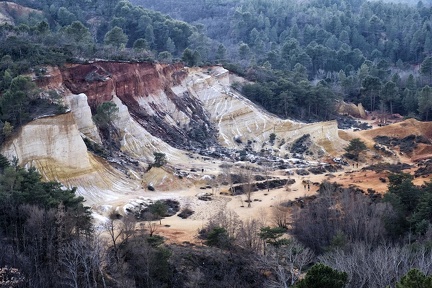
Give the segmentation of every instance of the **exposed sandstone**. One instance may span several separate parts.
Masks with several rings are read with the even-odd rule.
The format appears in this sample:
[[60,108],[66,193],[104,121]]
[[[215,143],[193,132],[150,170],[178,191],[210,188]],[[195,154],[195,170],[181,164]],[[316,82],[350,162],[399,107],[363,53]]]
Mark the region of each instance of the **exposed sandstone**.
[[10,141],[3,146],[2,152],[6,157],[11,158],[16,155],[21,165],[33,165],[37,167],[41,173],[51,179],[62,178],[67,175],[73,175],[77,173],[83,173],[88,170],[92,169],[87,153],[87,149],[81,137],[73,117],[71,113],[61,115],[37,119],[22,127],[19,135]]
[[[79,194],[84,195],[89,202],[97,202],[136,193],[144,183],[153,182],[157,191],[180,189],[190,186],[190,182],[203,176],[197,173],[187,182],[176,176],[157,178],[150,173],[144,174],[142,168],[152,162],[154,152],[166,153],[170,165],[185,171],[194,170],[217,173],[220,162],[215,159],[204,163],[202,157],[186,151],[224,146],[229,149],[244,149],[248,141],[255,152],[263,148],[282,154],[288,152],[291,144],[304,134],[310,134],[310,149],[316,158],[320,153],[337,153],[345,143],[338,138],[336,121],[310,124],[280,119],[258,107],[231,89],[230,73],[221,67],[187,69],[179,65],[164,65],[148,63],[118,63],[98,62],[84,65],[71,65],[61,70],[50,68],[44,77],[36,78],[39,88],[54,90],[62,95],[71,112],[63,115],[38,119],[23,127],[17,137],[5,145],[3,151],[8,157],[17,156],[22,164],[36,166],[47,179],[56,179],[68,186],[77,186]],[[136,163],[136,167],[121,167],[123,159],[110,159],[112,163],[88,153],[82,138],[86,137],[98,143],[103,142],[91,118],[91,111],[104,101],[112,101],[119,109],[118,118],[114,121],[121,151]],[[276,134],[275,144],[269,144],[269,138],[272,133]],[[244,139],[240,144],[236,139]]]
[[201,105],[197,100],[187,94],[179,95],[172,92],[171,87],[180,83],[187,76],[187,71],[180,65],[167,65],[148,63],[127,63],[97,62],[92,64],[76,65],[71,65],[62,70],[63,84],[74,94],[83,93],[87,95],[89,104],[92,109],[103,102],[112,100],[114,96],[119,98],[137,122],[150,133],[177,148],[184,148],[189,145],[206,147],[212,145],[216,141],[213,137],[214,133],[212,126]]
[[339,114],[346,114],[352,116],[356,118],[366,119],[367,115],[365,110],[361,103],[360,102],[357,106],[353,103],[347,103],[343,101],[340,101],[337,105],[337,109],[336,109]]
[[[250,141],[253,148],[259,150],[263,145],[270,149],[282,149],[286,150],[289,145],[304,134],[311,134],[312,141],[317,145],[317,149],[322,149],[329,153],[333,153],[341,148],[342,141],[340,141],[337,131],[337,125],[335,121],[307,124],[291,120],[283,120],[269,113],[242,96],[230,87],[231,82],[229,72],[221,67],[216,67],[207,70],[201,69],[191,69],[187,78],[183,81],[181,86],[174,87],[173,90],[177,94],[188,92],[202,102],[206,110],[210,115],[211,122],[217,124],[219,143],[230,148],[239,148],[239,143],[238,139],[242,139],[242,143]],[[268,144],[271,133],[276,134],[276,144],[272,145]]]
[[87,101],[87,96],[82,93],[77,95],[73,94],[69,95],[65,97],[65,101],[68,106],[73,114],[75,122],[79,131],[86,137],[99,144],[103,143],[102,142],[98,132],[97,128],[92,119],[92,113]]

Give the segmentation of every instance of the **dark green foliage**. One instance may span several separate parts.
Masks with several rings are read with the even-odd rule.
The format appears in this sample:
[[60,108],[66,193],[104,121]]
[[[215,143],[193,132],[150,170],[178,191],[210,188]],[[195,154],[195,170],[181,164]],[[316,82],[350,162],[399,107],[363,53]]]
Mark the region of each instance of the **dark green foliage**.
[[310,143],[310,134],[304,134],[293,142],[292,146],[290,148],[290,152],[292,153],[296,153],[300,154],[307,153],[309,147],[308,143]]
[[148,49],[148,43],[144,38],[140,38],[136,40],[135,41],[133,44],[133,48],[137,50],[141,50],[141,49],[143,50]]
[[275,133],[271,133],[269,137],[269,141],[271,145],[274,145],[274,142],[276,138],[276,134]]
[[304,279],[300,280],[295,286],[297,288],[344,288],[348,280],[348,274],[344,272],[340,272],[320,263],[313,265],[308,271]]
[[345,155],[346,157],[355,161],[358,161],[358,157],[360,153],[366,150],[367,148],[364,142],[358,138],[355,138],[351,140],[349,144],[346,148],[344,148],[347,152]]
[[389,176],[389,181],[388,192],[383,199],[387,201],[394,207],[396,213],[389,219],[387,221],[386,227],[391,236],[395,239],[397,239],[409,233],[415,236],[424,235],[431,223],[432,215],[432,209],[430,208],[432,203],[432,184],[429,182],[420,187],[416,186],[412,183],[413,179],[413,176],[403,173],[398,174],[393,174]]
[[429,115],[430,111],[432,108],[432,88],[427,85],[421,89],[418,93],[418,110],[420,114],[424,115],[424,118],[427,122],[429,119]]
[[65,32],[68,37],[71,37],[74,42],[79,43],[91,43],[92,41],[92,36],[89,29],[83,24],[79,21],[74,21],[69,25],[65,27]]
[[272,227],[266,226],[268,227],[262,227],[260,230],[259,237],[267,243],[275,247],[279,247],[287,244],[288,239],[284,238],[280,238],[286,233],[286,229],[282,227]]
[[230,245],[230,239],[228,233],[225,228],[219,227],[215,227],[207,233],[206,245],[221,248],[228,248]]
[[126,44],[128,40],[128,36],[124,33],[122,28],[116,26],[106,33],[104,39],[104,43],[107,45],[111,45],[117,48],[117,49]]
[[1,99],[0,104],[1,109],[2,113],[2,120],[10,122],[14,126],[19,126],[26,122],[30,121],[28,113],[29,113],[28,104],[29,101],[33,96],[36,87],[29,77],[19,76],[12,80],[9,88],[6,92]]
[[0,168],[2,172],[3,172],[5,168],[9,167],[12,164],[9,161],[4,155],[0,154]]
[[60,287],[58,283],[62,276],[56,273],[56,268],[60,269],[63,256],[53,251],[65,251],[70,248],[70,244],[90,236],[92,232],[91,216],[89,208],[83,205],[84,199],[75,195],[75,188],[67,189],[57,182],[41,182],[42,176],[33,168],[26,170],[14,164],[9,165],[2,156],[3,169],[0,173],[0,232],[2,236],[0,240],[0,247],[9,247],[8,257],[15,260],[8,261],[7,257],[0,260],[0,265],[6,265],[18,268],[23,274],[31,287]]
[[432,287],[432,276],[427,276],[417,269],[411,269],[406,275],[402,277],[400,281],[396,284],[396,288],[427,288]]
[[167,216],[167,212],[168,208],[166,204],[163,201],[159,200],[152,204],[148,207],[149,211],[153,216],[154,217],[160,221],[160,225],[161,224],[161,220],[166,216]]
[[432,57],[429,57],[425,58],[421,65],[420,70],[421,73],[428,78],[429,85],[430,84],[432,84]]
[[[402,113],[406,112],[402,104],[405,99],[390,91],[381,98],[381,83],[394,82],[400,92],[404,87],[404,72],[414,72],[411,65],[421,63],[430,55],[431,43],[429,18],[431,14],[428,4],[420,10],[416,7],[369,1],[356,1],[348,3],[337,1],[278,2],[272,1],[210,1],[134,0],[133,2],[176,16],[195,24],[219,43],[212,49],[209,59],[218,62],[223,58],[224,67],[245,76],[254,81],[258,80],[260,85],[268,84],[274,95],[261,102],[256,95],[252,95],[252,99],[272,112],[285,117],[292,117],[310,120],[331,118],[333,99],[339,97],[357,103],[361,101],[364,106],[371,110],[379,109],[381,100],[391,112]],[[268,76],[265,71],[275,74],[298,85],[300,80],[314,80],[314,84],[302,93],[288,89],[276,92],[274,88],[278,81],[260,78]],[[280,95],[284,92],[291,92],[294,97],[305,101],[293,101],[293,107],[298,109],[287,108],[288,100],[282,106],[280,99],[287,99]],[[328,84],[327,91],[313,87],[321,80]],[[342,70],[346,76],[343,80],[336,76]],[[401,81],[395,81],[394,75],[400,75]],[[417,110],[410,106],[410,112],[416,114]]]
[[106,157],[109,155],[107,151],[100,145],[87,138],[83,138],[85,144],[88,150],[102,157]]
[[99,126],[103,128],[106,128],[111,125],[114,120],[118,118],[118,113],[119,109],[115,103],[111,102],[104,102],[98,106],[96,110],[96,114],[93,117],[94,122]]
[[200,60],[200,56],[198,51],[192,51],[191,49],[187,48],[183,52],[181,60],[186,63],[186,65],[191,67],[196,66],[199,64]]
[[154,161],[152,165],[154,167],[160,167],[164,166],[167,162],[166,156],[164,153],[156,152],[155,152],[153,153],[154,157]]
[[38,96],[38,92],[34,83],[29,77],[23,76],[20,75],[12,79],[9,85],[0,99],[0,117],[2,121],[9,123],[10,128],[17,128],[42,115],[50,115],[62,113],[64,112],[64,107],[55,103],[54,100],[42,99]]

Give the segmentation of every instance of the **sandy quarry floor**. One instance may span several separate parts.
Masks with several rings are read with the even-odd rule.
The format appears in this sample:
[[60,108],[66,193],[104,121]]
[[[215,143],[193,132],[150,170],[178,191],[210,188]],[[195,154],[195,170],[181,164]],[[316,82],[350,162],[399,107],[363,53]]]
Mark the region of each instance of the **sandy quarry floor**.
[[[248,208],[245,195],[237,196],[228,196],[214,195],[212,201],[203,201],[198,199],[197,195],[204,193],[211,193],[212,189],[201,189],[206,181],[198,180],[220,173],[220,161],[199,161],[193,164],[183,163],[184,167],[180,166],[182,170],[189,171],[193,169],[199,171],[194,175],[195,180],[185,183],[184,178],[181,184],[176,176],[169,180],[169,174],[151,170],[148,181],[164,180],[166,184],[159,186],[167,191],[157,191],[153,192],[141,190],[125,193],[115,200],[107,201],[102,205],[92,206],[98,223],[103,220],[108,210],[113,209],[124,210],[124,205],[140,198],[157,200],[171,198],[179,201],[182,209],[187,207],[196,212],[186,220],[175,215],[162,220],[162,225],[158,224],[156,233],[165,237],[167,242],[183,243],[188,242],[199,244],[202,242],[197,238],[198,231],[218,212],[231,210],[238,214],[241,221],[253,218],[266,221],[268,225],[275,225],[272,221],[272,212],[278,203],[310,195],[317,193],[318,185],[311,185],[309,192],[302,184],[303,180],[315,183],[320,183],[325,180],[339,183],[346,187],[354,185],[365,191],[370,188],[380,193],[386,193],[388,183],[384,183],[380,179],[387,179],[388,172],[377,172],[361,169],[367,165],[374,164],[371,156],[375,153],[371,148],[368,157],[357,166],[344,166],[343,170],[331,174],[302,176],[297,175],[287,176],[281,171],[275,171],[272,176],[283,178],[290,177],[296,181],[289,189],[285,187],[278,189],[258,191],[252,193],[252,207]],[[403,137],[416,132],[429,138],[431,137],[430,123],[418,122],[406,122],[385,127],[379,127],[370,119],[368,122],[374,125],[374,129],[358,132],[347,130],[339,132],[341,138],[348,141],[354,138],[360,138],[369,146],[373,145],[373,137],[377,135],[390,135]],[[399,153],[395,156],[380,161],[394,164],[398,162],[413,164],[414,158],[430,158],[432,154],[432,146],[420,148],[409,158]],[[431,181],[431,176],[415,178],[414,184],[420,185],[427,181]],[[227,191],[229,187],[221,187],[220,191]],[[407,173],[414,173],[415,167],[410,171],[403,171]],[[207,170],[202,172],[203,167]]]
[[[330,177],[323,175],[317,175],[301,176],[295,175],[289,177],[296,180],[294,184],[289,186],[289,189],[284,188],[257,191],[252,193],[252,207],[248,208],[245,195],[235,196],[226,196],[214,195],[212,201],[203,201],[198,199],[197,195],[207,192],[211,194],[211,189],[202,190],[197,185],[184,190],[164,192],[137,191],[137,194],[133,195],[111,202],[106,203],[106,205],[97,207],[95,210],[102,214],[103,207],[109,207],[120,209],[121,212],[124,205],[138,198],[153,199],[153,200],[170,198],[178,200],[181,205],[181,209],[187,207],[196,212],[187,219],[183,219],[175,215],[162,219],[162,225],[158,225],[156,234],[164,236],[168,242],[182,243],[189,242],[197,244],[202,242],[197,238],[198,230],[205,226],[209,219],[220,211],[224,211],[231,210],[238,214],[241,220],[254,219],[265,220],[267,225],[275,225],[272,220],[273,207],[281,202],[312,195],[317,193],[318,185],[310,185],[310,190],[305,189],[302,183],[303,180],[319,183],[325,180],[332,181],[336,181],[345,185],[354,184],[366,190],[371,184],[376,191],[383,192],[386,190],[386,184],[379,181],[377,175],[373,175],[374,182],[370,182],[371,174],[376,172],[366,171],[368,172],[361,171],[362,165],[358,168],[346,167],[345,171],[341,171],[331,174],[335,177]],[[274,172],[280,175],[274,175],[282,178],[287,176],[283,176],[278,172]],[[220,190],[227,190],[226,186]]]
[[[198,244],[202,244],[201,240],[197,238],[198,231],[203,227],[211,217],[221,211],[231,210],[238,214],[241,220],[254,219],[265,220],[267,225],[275,225],[272,219],[272,215],[274,208],[279,202],[291,200],[302,197],[316,194],[318,189],[318,185],[311,185],[309,191],[305,189],[302,183],[303,180],[319,183],[325,180],[332,182],[337,182],[346,187],[353,185],[357,186],[365,191],[369,188],[373,188],[377,192],[384,193],[387,189],[387,183],[383,183],[379,178],[386,178],[389,174],[386,172],[377,173],[373,171],[366,170],[362,170],[364,164],[360,164],[359,167],[346,166],[344,170],[333,173],[331,177],[323,175],[296,176],[289,176],[297,181],[294,184],[289,186],[289,191],[284,187],[279,189],[263,190],[251,193],[254,200],[251,204],[252,207],[248,208],[245,195],[237,196],[213,196],[213,201],[203,201],[198,199],[197,195],[206,192],[211,193],[211,189],[203,190],[196,186],[185,190],[166,192],[141,192],[140,196],[154,200],[168,198],[178,200],[181,204],[181,208],[188,207],[196,212],[187,219],[183,219],[175,215],[162,220],[162,225],[158,225],[158,229],[156,233],[165,237],[168,243],[183,243],[188,242]],[[414,179],[415,185],[420,185],[427,181],[431,181],[431,177],[421,178]],[[128,201],[118,201],[110,204],[114,207],[124,205]],[[279,175],[279,177],[288,177]]]

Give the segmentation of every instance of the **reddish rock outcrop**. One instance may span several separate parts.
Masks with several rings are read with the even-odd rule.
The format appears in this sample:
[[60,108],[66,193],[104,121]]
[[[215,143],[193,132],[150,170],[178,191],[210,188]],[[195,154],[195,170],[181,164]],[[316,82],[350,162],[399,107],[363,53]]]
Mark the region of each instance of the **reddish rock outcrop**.
[[89,104],[94,109],[98,104],[111,100],[113,95],[117,95],[124,103],[136,104],[133,99],[137,97],[142,97],[157,93],[177,84],[187,76],[187,73],[180,64],[172,65],[166,65],[150,63],[130,63],[108,62],[96,62],[88,64],[79,64],[69,65],[62,69],[62,73],[64,84],[72,93],[76,94],[83,93],[87,95]]
[[88,98],[88,103],[93,111],[101,103],[112,100],[116,95],[128,109],[133,118],[152,135],[158,137],[176,148],[195,147],[206,147],[214,144],[217,140],[214,128],[200,101],[186,92],[178,95],[172,91],[173,87],[180,85],[188,75],[188,71],[180,63],[171,65],[151,63],[96,62],[87,64],[69,64],[61,70],[63,83],[73,94],[84,93]]

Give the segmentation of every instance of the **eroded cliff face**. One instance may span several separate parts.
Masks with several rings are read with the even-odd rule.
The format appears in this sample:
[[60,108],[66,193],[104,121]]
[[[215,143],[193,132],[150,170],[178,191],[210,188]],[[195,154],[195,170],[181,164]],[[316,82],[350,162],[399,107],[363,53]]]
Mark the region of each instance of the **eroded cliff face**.
[[[232,82],[228,71],[221,67],[214,67],[210,69],[191,69],[187,77],[182,84],[172,88],[176,94],[182,95],[186,93],[192,95],[200,101],[210,115],[211,122],[217,126],[219,143],[229,148],[239,149],[247,146],[257,151],[263,148],[280,151],[280,156],[286,153],[292,143],[305,134],[310,134],[313,144],[312,150],[321,154],[333,154],[341,149],[345,141],[340,141],[338,134],[337,123],[333,121],[308,124],[290,120],[283,120],[269,113],[242,96],[230,87]],[[272,132],[276,137],[273,145],[269,140]]]
[[52,179],[72,176],[78,171],[82,173],[91,169],[90,161],[87,153],[87,149],[80,135],[79,131],[71,113],[38,119],[22,127],[18,136],[5,143],[1,152],[9,158],[17,157],[22,165],[28,166],[30,165],[37,166],[41,173],[47,177]]
[[[313,124],[306,124],[294,121],[280,119],[268,113],[243,97],[230,87],[231,81],[229,72],[221,67],[199,68],[190,69],[178,65],[166,65],[150,63],[122,63],[98,62],[84,65],[72,65],[62,70],[63,84],[74,94],[82,93],[88,96],[88,103],[92,109],[104,101],[115,101],[119,107],[123,106],[128,109],[126,115],[131,115],[135,123],[145,128],[146,132],[172,146],[181,149],[206,149],[213,146],[222,145],[228,148],[241,149],[246,142],[254,149],[260,149],[268,143],[270,134],[276,134],[277,149],[286,150],[290,144],[304,134],[310,134],[317,150],[321,149],[323,153],[338,150],[340,146],[338,139],[336,122]],[[123,134],[123,149],[132,153],[135,157],[154,147],[149,141],[137,140],[137,132]],[[128,121],[123,118],[117,126],[122,129]],[[126,131],[136,131],[131,125]],[[275,148],[273,145],[267,145],[268,149]],[[142,145],[137,143],[147,143]]]
[[[346,143],[338,137],[336,122],[309,124],[279,119],[250,102],[230,87],[231,81],[229,72],[221,67],[199,68],[186,68],[179,65],[164,65],[148,63],[120,63],[99,62],[85,65],[71,65],[62,69],[50,68],[46,77],[35,80],[41,89],[54,90],[63,96],[63,101],[71,109],[67,114],[35,120],[23,127],[19,133],[1,148],[3,153],[10,158],[17,156],[21,165],[34,166],[48,179],[57,180],[68,186],[78,186],[78,193],[86,197],[90,204],[134,194],[144,188],[151,180],[145,172],[146,166],[153,161],[153,152],[166,153],[170,165],[187,171],[205,168],[217,172],[221,162],[215,159],[203,165],[201,156],[193,155],[193,152],[212,151],[224,147],[223,151],[236,151],[245,149],[273,151],[276,156],[285,156],[293,142],[305,134],[310,134],[312,157],[336,153]],[[120,109],[115,123],[121,151],[108,161],[92,154],[83,143],[85,138],[102,145],[104,141],[92,120],[92,113],[98,105],[106,101],[112,101]],[[190,179],[175,178],[175,187],[163,177],[156,182],[157,189],[184,189],[191,186]],[[272,133],[276,136],[274,143],[269,142]]]
[[165,65],[149,63],[125,63],[97,62],[97,63],[69,66],[62,70],[63,84],[74,94],[84,93],[88,98],[88,103],[93,110],[101,103],[112,100],[115,95],[128,109],[133,118],[150,133],[177,148],[184,148],[191,146],[206,148],[216,143],[215,130],[206,112],[197,98],[191,97],[186,93],[181,95],[173,93],[172,87],[180,84],[186,78],[188,73],[180,64],[174,65]]
[[336,111],[340,114],[345,114],[358,118],[366,119],[367,115],[365,110],[362,104],[360,102],[357,106],[353,103],[346,103],[342,101],[337,104]]

